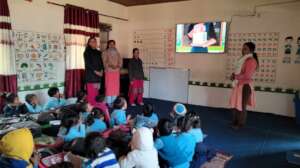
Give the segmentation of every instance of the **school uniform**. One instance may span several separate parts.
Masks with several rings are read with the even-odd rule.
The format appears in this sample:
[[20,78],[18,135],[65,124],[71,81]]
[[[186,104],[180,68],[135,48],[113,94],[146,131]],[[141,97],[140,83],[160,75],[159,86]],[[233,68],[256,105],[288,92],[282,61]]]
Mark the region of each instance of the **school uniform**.
[[105,122],[100,119],[94,119],[94,123],[92,125],[88,126],[87,127],[86,133],[87,131],[87,133],[94,132],[100,132],[100,133],[104,132],[107,128],[106,124],[105,123]]
[[181,156],[189,162],[190,162],[194,159],[193,158],[195,152],[196,142],[194,136],[192,134],[185,132],[178,134],[177,136],[178,150],[182,151],[181,152]]
[[59,99],[54,97],[50,97],[47,103],[45,104],[44,109],[46,111],[48,111],[52,109],[56,109],[66,105],[66,100],[62,98]]
[[43,108],[39,105],[32,105],[26,102],[25,104],[27,108],[29,113],[38,113],[43,112]]
[[28,111],[28,110],[24,104],[17,106],[13,106],[9,104],[5,105],[3,109],[3,113],[5,117],[10,117],[22,114],[26,114]]
[[121,109],[116,109],[112,112],[111,117],[111,124],[114,125],[125,125],[127,123],[126,112],[125,110]]
[[203,142],[204,138],[204,135],[201,129],[199,128],[194,128],[189,131],[187,132],[190,133],[192,136],[193,134],[194,140],[195,138],[196,143]]
[[137,115],[136,119],[135,128],[147,127],[148,128],[153,128],[157,126],[159,119],[156,113],[154,113],[149,117],[147,117],[143,115]]
[[62,139],[66,142],[70,142],[75,139],[78,138],[85,138],[86,134],[86,126],[83,124],[78,124],[76,125],[71,127],[67,133],[67,129],[63,127],[61,127],[59,131],[58,136],[59,137],[64,138]]
[[93,106],[96,107],[102,110],[104,113],[105,122],[108,123],[110,122],[110,116],[108,107],[106,103],[104,102],[95,102],[97,103]]

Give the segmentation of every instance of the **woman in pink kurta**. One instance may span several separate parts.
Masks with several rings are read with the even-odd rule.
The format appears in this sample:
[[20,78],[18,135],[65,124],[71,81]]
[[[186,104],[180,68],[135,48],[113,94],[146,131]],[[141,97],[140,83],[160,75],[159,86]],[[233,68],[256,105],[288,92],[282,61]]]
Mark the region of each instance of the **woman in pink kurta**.
[[231,96],[230,101],[230,105],[233,110],[233,119],[232,126],[234,129],[238,129],[244,126],[246,122],[247,114],[247,105],[253,107],[255,106],[255,93],[253,85],[253,76],[258,67],[259,63],[257,55],[255,52],[255,44],[251,42],[250,42],[243,44],[242,55],[243,55],[238,62],[235,73],[233,73],[231,78],[234,82],[233,90]]
[[105,91],[106,99],[107,103],[111,106],[114,101],[119,94],[120,90],[120,70],[122,66],[122,59],[118,51],[115,46],[115,44],[116,44],[114,40],[110,40],[109,39],[108,44],[106,51],[103,54],[103,58],[102,56],[105,72]]

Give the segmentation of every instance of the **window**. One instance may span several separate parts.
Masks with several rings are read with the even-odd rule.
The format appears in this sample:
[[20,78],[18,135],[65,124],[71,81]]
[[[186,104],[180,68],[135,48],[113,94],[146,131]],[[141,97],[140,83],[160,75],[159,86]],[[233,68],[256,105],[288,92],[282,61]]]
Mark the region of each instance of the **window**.
[[104,51],[106,49],[108,40],[109,40],[109,32],[112,31],[112,26],[110,24],[104,23],[100,23],[100,47],[101,51]]

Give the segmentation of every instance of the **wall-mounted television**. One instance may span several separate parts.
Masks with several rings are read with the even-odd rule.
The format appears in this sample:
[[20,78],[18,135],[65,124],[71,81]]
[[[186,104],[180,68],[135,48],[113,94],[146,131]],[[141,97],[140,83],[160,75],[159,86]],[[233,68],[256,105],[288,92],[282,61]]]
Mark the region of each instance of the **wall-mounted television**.
[[177,24],[176,27],[176,52],[179,53],[223,53],[225,52],[227,36],[227,22],[198,22],[200,23],[181,24]]

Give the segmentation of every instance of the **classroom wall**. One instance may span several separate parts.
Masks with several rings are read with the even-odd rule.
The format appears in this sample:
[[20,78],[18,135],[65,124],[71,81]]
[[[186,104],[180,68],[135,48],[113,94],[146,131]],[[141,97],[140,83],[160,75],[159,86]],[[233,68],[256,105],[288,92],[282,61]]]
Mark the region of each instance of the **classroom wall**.
[[[23,0],[8,0],[9,4],[12,26],[14,30],[30,31],[35,32],[56,33],[63,34],[64,16],[64,8],[47,4],[47,0],[33,0],[31,3]],[[55,2],[61,4],[67,4],[67,3],[98,11],[105,14],[123,18],[128,18],[128,9],[124,6],[104,0],[50,0],[51,2]],[[99,16],[100,22],[111,24],[113,29],[110,33],[110,38],[116,40],[120,52],[123,57],[127,57],[128,49],[127,40],[123,40],[128,38],[128,22],[117,20],[110,18]],[[47,98],[47,89],[43,89],[41,90],[35,90],[31,91],[19,92],[19,97],[23,100],[25,95],[29,93],[34,93],[38,95],[41,99],[41,103],[45,102]],[[61,91],[63,91],[63,87],[60,87]]]
[[[204,21],[230,21],[232,15],[239,15],[252,14],[254,6],[265,3],[276,2],[282,2],[284,1],[266,0],[255,0],[251,1],[231,0],[191,0],[191,1],[153,5],[129,7],[130,31],[132,35],[135,30],[151,29],[174,28],[177,23],[184,23]],[[296,37],[300,36],[300,18],[298,17],[300,13],[300,3],[284,5],[258,8],[259,17],[234,17],[229,28],[229,33],[238,32],[245,33],[260,32],[280,32],[279,51],[277,69],[276,82],[272,84],[261,83],[257,83],[259,86],[272,88],[281,87],[285,89],[289,88],[300,89],[299,64],[286,65],[281,63],[283,50],[284,40],[285,37],[291,35]],[[191,80],[204,82],[231,83],[225,80],[225,74],[226,54],[183,54],[175,53],[175,67],[186,68],[191,69]],[[293,95],[278,93],[257,92],[257,98],[258,102],[257,107],[253,110],[267,112],[288,116],[294,116],[295,112],[293,106]],[[189,102],[193,104],[217,107],[228,107],[228,101],[231,89],[205,87],[192,85],[190,88]],[[130,49],[133,45],[133,36],[130,36]],[[214,101],[210,101],[208,99],[212,100],[212,96]]]

